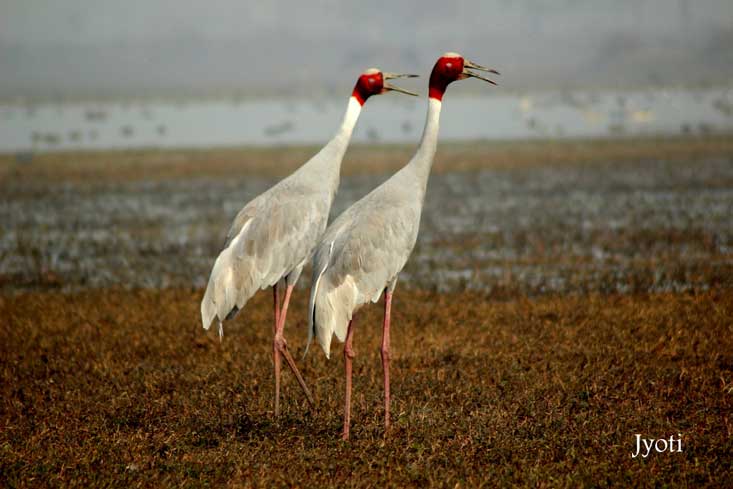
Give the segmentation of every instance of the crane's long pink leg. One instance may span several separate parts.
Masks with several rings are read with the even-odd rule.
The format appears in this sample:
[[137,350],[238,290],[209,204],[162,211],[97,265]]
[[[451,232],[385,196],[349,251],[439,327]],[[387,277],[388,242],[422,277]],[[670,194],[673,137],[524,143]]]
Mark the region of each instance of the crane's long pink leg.
[[279,291],[278,284],[273,285],[274,310],[274,315],[273,334],[276,333],[280,315],[280,308]]
[[[275,341],[273,341],[273,359],[275,375],[275,416],[279,416],[280,412],[280,385],[281,361],[280,352]],[[274,307],[274,315],[273,334],[275,339],[277,336],[278,327],[280,320],[280,311],[279,290],[277,282],[273,287]]]
[[[274,350],[283,355],[288,365],[296,377],[311,407],[315,404],[312,396],[292,357],[288,351],[286,342],[284,336],[284,327],[290,298],[294,285],[288,285],[286,289],[285,295],[279,317],[279,320],[275,334],[274,343]],[[279,415],[279,379],[276,377],[276,415]],[[279,366],[276,362],[276,376],[278,375],[278,370]],[[279,355],[275,358],[279,359]]]
[[389,430],[390,422],[390,385],[389,374],[390,352],[390,319],[392,294],[389,290],[385,290],[384,296],[385,300],[384,307],[384,314],[383,333],[381,349],[381,353],[384,376],[384,398],[385,406],[384,410],[385,414],[385,431]]
[[343,440],[349,440],[350,420],[351,397],[352,383],[352,361],[355,355],[352,347],[354,319],[353,321],[353,317],[348,326],[347,335],[344,347],[344,355],[346,383],[345,398],[344,423],[342,437]]

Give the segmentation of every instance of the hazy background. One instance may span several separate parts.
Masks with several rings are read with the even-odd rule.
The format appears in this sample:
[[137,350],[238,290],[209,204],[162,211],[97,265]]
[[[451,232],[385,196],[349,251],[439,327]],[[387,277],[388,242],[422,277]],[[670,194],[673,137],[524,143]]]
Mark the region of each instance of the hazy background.
[[[449,49],[502,70],[502,85],[511,90],[590,87],[609,88],[687,84],[727,84],[733,77],[733,1],[723,0],[472,0],[457,2],[430,0],[418,2],[377,1],[361,2],[287,0],[260,2],[229,0],[160,2],[145,0],[107,1],[3,0],[0,4],[0,97],[64,97],[198,95],[215,93],[270,94],[328,92],[353,80],[354,74],[369,66],[426,73],[438,55]],[[463,84],[461,90],[478,90],[475,84]]]

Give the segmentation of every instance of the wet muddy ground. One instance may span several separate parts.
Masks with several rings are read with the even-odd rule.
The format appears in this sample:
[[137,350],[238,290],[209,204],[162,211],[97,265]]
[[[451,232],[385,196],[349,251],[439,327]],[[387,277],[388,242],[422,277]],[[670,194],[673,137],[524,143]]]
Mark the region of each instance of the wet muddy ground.
[[[599,144],[601,160],[588,143],[585,153],[533,142],[529,155],[517,144],[499,155],[491,143],[450,146],[439,155],[435,173],[431,178],[417,246],[401,278],[402,286],[443,291],[472,289],[497,294],[517,292],[532,295],[548,293],[678,291],[733,284],[733,149],[719,141],[711,151],[689,150],[701,146],[700,140],[658,142],[659,154],[655,156],[654,142],[645,142],[641,152],[631,141]],[[7,290],[53,286],[66,288],[119,286],[134,287],[204,286],[229,224],[242,205],[280,179],[282,171],[310,153],[305,149],[242,152],[243,167],[250,165],[253,171],[222,171],[221,154],[212,153],[211,172],[207,172],[206,153],[198,153],[196,162],[180,159],[147,164],[165,168],[147,179],[141,164],[139,174],[113,167],[117,155],[100,153],[94,163],[84,154],[78,167],[72,153],[64,163],[62,153],[54,168],[49,163],[7,164],[3,167],[0,204],[0,286]],[[372,159],[364,149],[355,149],[359,172],[347,162],[332,217],[376,186],[409,157],[409,148],[395,147],[375,152]],[[225,165],[236,165],[236,154],[228,154]]]

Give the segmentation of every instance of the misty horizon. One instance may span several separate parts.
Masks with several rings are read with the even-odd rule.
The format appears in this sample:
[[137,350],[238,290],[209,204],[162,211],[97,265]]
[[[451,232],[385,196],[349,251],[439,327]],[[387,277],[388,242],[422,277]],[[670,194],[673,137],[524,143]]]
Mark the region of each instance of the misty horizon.
[[324,2],[306,7],[291,0],[256,5],[228,0],[205,6],[191,1],[179,2],[174,11],[161,4],[137,1],[120,4],[75,0],[64,5],[48,2],[5,1],[0,26],[0,98],[27,98],[197,95],[232,93],[247,95],[341,93],[360,71],[373,65],[389,71],[416,72],[425,77],[436,57],[448,49],[502,71],[501,85],[510,90],[590,88],[628,88],[641,86],[727,84],[733,80],[733,3],[727,1],[647,0],[638,2],[513,0],[465,1],[451,6],[432,0],[416,6],[383,2],[352,5]]

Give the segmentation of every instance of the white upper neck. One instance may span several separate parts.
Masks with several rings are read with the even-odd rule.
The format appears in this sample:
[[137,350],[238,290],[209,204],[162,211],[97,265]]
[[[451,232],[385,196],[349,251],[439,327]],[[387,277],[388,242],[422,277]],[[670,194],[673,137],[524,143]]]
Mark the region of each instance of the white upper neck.
[[355,97],[351,96],[349,100],[341,125],[332,139],[326,146],[334,150],[339,160],[342,158],[347,148],[355,126],[361,112],[362,106]]
[[424,129],[421,141],[417,151],[410,163],[414,168],[418,176],[422,181],[424,188],[427,182],[433,162],[437,147],[439,128],[439,121],[442,102],[432,97],[429,100],[427,115]]

